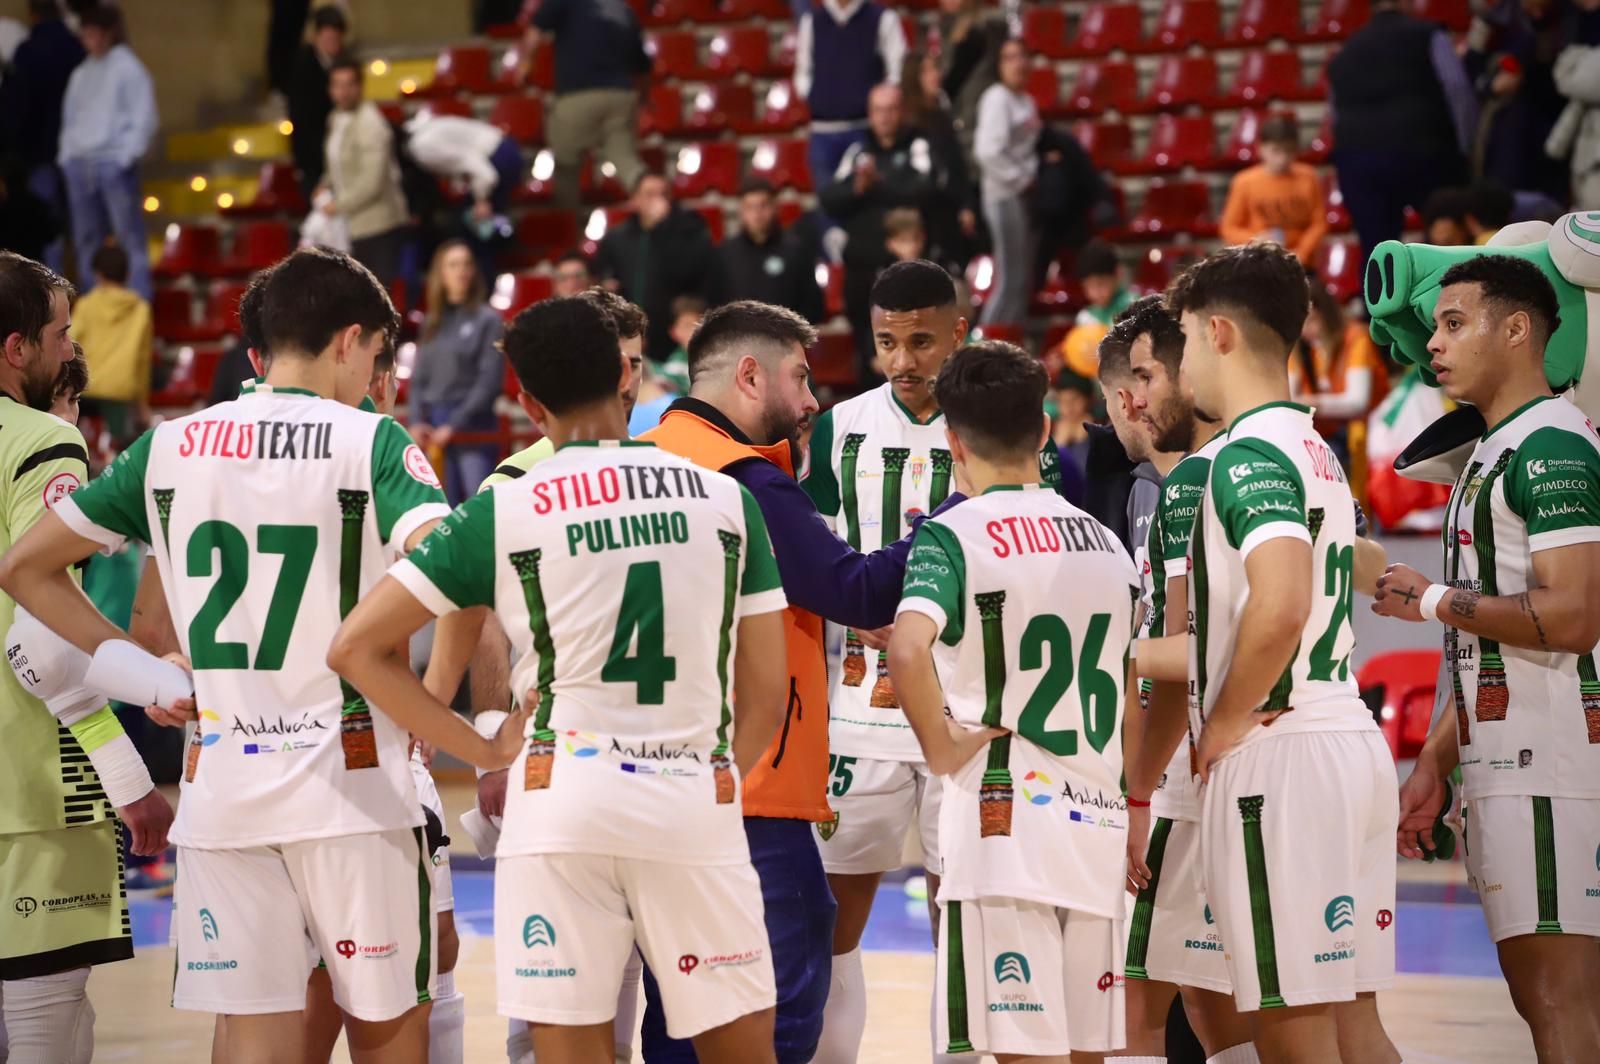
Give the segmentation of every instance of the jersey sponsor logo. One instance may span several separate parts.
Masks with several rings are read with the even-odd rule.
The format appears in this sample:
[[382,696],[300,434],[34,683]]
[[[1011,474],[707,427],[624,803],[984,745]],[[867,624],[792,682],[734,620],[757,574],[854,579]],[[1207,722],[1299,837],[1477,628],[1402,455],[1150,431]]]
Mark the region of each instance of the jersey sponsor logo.
[[[1053,787],[1053,781],[1042,772],[1029,771],[1022,779],[1022,793],[1026,801],[1039,806],[1049,805],[1055,798],[1047,789]],[[1033,785],[1031,790],[1029,783]]]
[[1572,515],[1587,515],[1589,512],[1588,508],[1578,504],[1564,502],[1555,505],[1547,506],[1536,506],[1535,516],[1539,519],[1546,520],[1558,517]]
[[599,754],[598,737],[576,731],[565,731],[563,744],[566,752],[570,755],[581,758],[590,758]]
[[993,542],[992,552],[1000,559],[1029,554],[1094,551],[1113,552],[1111,541],[1103,526],[1090,517],[1013,517],[989,521],[984,528]]
[[1380,909],[1377,914],[1376,919],[1376,926],[1381,930],[1386,930],[1394,923],[1394,917],[1392,911],[1388,909]]
[[42,495],[44,507],[51,510],[60,501],[81,487],[81,482],[76,474],[69,472],[61,472],[50,478],[45,484]]
[[532,948],[536,946],[555,947],[557,940],[557,935],[551,922],[543,915],[535,913],[526,918],[522,931],[522,939],[526,948]]
[[1320,438],[1302,438],[1303,445],[1310,459],[1314,475],[1323,480],[1336,483],[1344,483],[1346,479],[1342,466],[1333,450]]
[[199,723],[199,742],[202,747],[213,745],[222,738],[220,730],[209,730],[206,728],[205,721],[212,721],[220,728],[222,718],[214,710],[203,709],[198,711]]
[[[700,754],[686,743],[675,745],[659,742],[654,745],[644,743],[634,746],[626,745],[614,738],[611,744],[610,753],[640,760],[676,760],[685,759],[701,762]],[[589,753],[583,753],[578,756],[593,756]]]
[[299,719],[287,719],[280,715],[270,724],[262,714],[253,722],[240,718],[235,718],[232,725],[231,735],[258,738],[264,736],[284,736],[316,731],[329,731],[327,725],[321,721],[312,719],[309,713],[302,713]]
[[1459,545],[1464,546],[1469,546],[1473,543],[1473,538],[1469,530],[1463,529],[1458,529],[1456,533],[1456,538]]
[[13,905],[14,911],[25,919],[31,916],[39,907],[38,901],[30,896],[23,896],[16,899]]
[[219,930],[214,916],[208,908],[200,908],[199,913],[199,919],[204,941],[216,941],[219,937]]
[[1110,971],[1106,971],[1099,976],[1096,981],[1096,987],[1100,992],[1105,993],[1116,987],[1121,987],[1125,985],[1125,980],[1123,976],[1117,975]]
[[993,968],[997,983],[1016,982],[1027,984],[1031,983],[1031,970],[1027,958],[1021,952],[1002,952],[994,959]]
[[764,955],[764,949],[757,948],[738,952],[709,955],[699,959],[699,966],[704,968],[708,971],[729,967],[739,967],[758,962]]
[[403,462],[405,470],[412,478],[429,487],[442,490],[442,486],[436,472],[422,450],[416,444],[408,445],[403,455]]
[[309,459],[328,460],[332,458],[333,426],[331,422],[240,421],[209,419],[186,423],[177,452],[180,457],[218,457],[240,460],[263,459]]
[[1355,907],[1353,897],[1345,895],[1335,897],[1328,902],[1324,914],[1324,922],[1330,932],[1336,932],[1342,928],[1354,926]]
[[85,893],[46,898],[41,901],[31,896],[21,896],[14,901],[13,910],[25,919],[37,911],[42,909],[45,915],[88,909],[108,907],[111,902],[111,895],[107,893]]
[[625,498],[631,501],[664,498],[709,498],[699,472],[693,469],[670,466],[641,466],[625,465],[551,477],[533,484],[534,512],[542,516],[556,510],[576,509],[616,503]]
[[1357,956],[1354,942],[1341,942],[1335,944],[1335,948],[1329,951],[1313,954],[1313,961],[1318,964],[1352,960]]
[[694,954],[685,954],[680,956],[677,963],[677,967],[681,974],[688,976],[700,965],[700,960],[698,956]]
[[351,939],[342,939],[337,942],[335,948],[337,953],[346,959],[358,958],[365,960],[382,960],[397,955],[399,946],[397,941],[373,945],[361,945]]
[[[210,971],[225,971],[238,969],[238,962],[234,959],[221,958],[214,948],[208,951],[206,960],[190,960],[185,963],[185,970],[193,972]],[[198,918],[203,942],[220,942],[220,931],[219,926],[212,912],[207,907],[198,910]]]
[[1526,463],[1527,475],[1530,477],[1539,477],[1545,475],[1546,471],[1546,464],[1544,460],[1531,460]]

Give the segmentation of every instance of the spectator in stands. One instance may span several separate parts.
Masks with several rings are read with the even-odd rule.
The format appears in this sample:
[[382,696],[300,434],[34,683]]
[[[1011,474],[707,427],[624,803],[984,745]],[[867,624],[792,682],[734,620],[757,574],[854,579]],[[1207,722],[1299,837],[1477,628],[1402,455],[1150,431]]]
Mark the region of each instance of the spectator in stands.
[[1592,44],[1574,44],[1564,49],[1557,58],[1554,67],[1554,79],[1559,92],[1569,101],[1545,143],[1545,152],[1554,159],[1570,158],[1570,185],[1572,206],[1580,211],[1600,208],[1600,39]]
[[893,263],[923,259],[927,244],[927,234],[921,213],[913,208],[897,208],[888,212],[884,218],[884,228],[885,246]]
[[555,95],[546,115],[546,138],[555,163],[556,204],[571,210],[578,210],[580,169],[584,152],[594,152],[596,168],[602,159],[611,161],[623,186],[631,189],[645,169],[638,153],[636,123],[640,91],[653,68],[635,12],[627,0],[531,0],[524,9],[526,29],[521,49],[525,69],[545,35],[555,36]]
[[973,150],[982,172],[981,195],[984,214],[992,240],[995,269],[994,284],[981,318],[981,324],[1026,322],[1033,271],[1034,236],[1030,223],[1027,194],[1036,179],[1039,162],[1037,151],[1041,125],[1036,103],[1025,89],[1030,57],[1020,39],[1005,42],[999,57],[1000,81],[986,89],[980,102]]
[[[1052,440],[1058,451],[1066,497],[1076,505],[1081,504],[1090,440],[1087,424],[1093,421],[1093,409],[1097,398],[1095,383],[1069,369],[1063,369],[1055,376],[1053,395],[1047,406],[1052,408]],[[1076,494],[1071,488],[1076,484]]]
[[426,311],[410,379],[410,400],[414,413],[411,434],[422,449],[443,451],[446,495],[453,506],[470,496],[494,469],[497,450],[493,444],[452,442],[456,433],[494,431],[498,424],[493,404],[504,386],[504,361],[497,347],[503,331],[501,317],[486,303],[485,280],[476,267],[472,252],[464,241],[450,239],[436,249],[426,281]]
[[1402,236],[1404,207],[1423,203],[1434,189],[1460,183],[1465,177],[1465,158],[1476,130],[1477,102],[1448,32],[1437,24],[1404,14],[1402,0],[1373,0],[1371,20],[1348,39],[1328,66],[1329,106],[1333,116],[1334,161],[1342,193],[1362,245],[1364,262],[1378,242]]
[[647,363],[638,399],[630,416],[630,435],[638,435],[656,426],[668,408],[677,398],[688,394],[690,385],[687,348],[692,336],[709,309],[707,301],[696,295],[683,295],[672,301],[670,336],[676,347],[666,360],[659,364]]
[[58,160],[64,172],[79,270],[81,274],[110,234],[129,254],[129,285],[148,301],[152,293],[138,166],[159,126],[151,77],[127,43],[122,11],[109,2],[90,9],[80,19],[80,36],[88,57],[73,70],[64,98]]
[[1318,249],[1327,231],[1326,204],[1321,182],[1313,166],[1295,161],[1300,147],[1297,121],[1291,116],[1274,116],[1262,124],[1258,151],[1261,162],[1240,172],[1232,180],[1224,212],[1220,222],[1220,235],[1226,244],[1242,244],[1260,240],[1274,241],[1288,248],[1305,265],[1313,264]]
[[876,85],[898,83],[907,45],[899,15],[875,0],[814,0],[799,20],[794,77],[796,92],[808,102],[811,117],[808,156],[813,186],[820,189],[836,176],[839,163],[851,147],[861,141],[869,124],[870,96]]
[[997,80],[999,52],[1008,35],[1005,17],[997,12],[986,12],[982,0],[940,0],[939,28],[941,45],[939,55],[941,86],[955,117],[957,130],[965,151],[970,155],[980,99],[984,91]]
[[579,251],[573,250],[565,253],[556,261],[553,276],[553,295],[560,297],[576,296],[594,285],[588,258]]
[[1512,222],[1516,201],[1512,192],[1498,182],[1488,179],[1481,179],[1472,183],[1468,190],[1466,224],[1471,243],[1478,246],[1485,246],[1499,230]]
[[[61,174],[57,165],[64,98],[71,75],[86,55],[82,44],[63,19],[58,0],[29,0],[28,11],[31,27],[26,38],[17,46],[0,89],[0,125],[11,159],[8,184],[20,178],[28,190],[52,214],[56,232],[64,232],[67,224],[66,200]],[[59,273],[64,273],[64,242],[51,237],[34,256]]]
[[1074,260],[1074,269],[1086,302],[1060,345],[1063,364],[1071,372],[1087,380],[1097,379],[1099,367],[1098,348],[1114,321],[1134,300],[1135,294],[1126,283],[1124,269],[1114,248],[1096,239],[1080,249]]
[[495,251],[509,239],[512,227],[506,218],[511,196],[522,176],[523,158],[517,142],[493,125],[474,118],[437,114],[423,109],[406,123],[406,150],[413,161],[433,177],[447,179],[464,178],[468,182],[472,204],[461,221],[483,277],[490,280],[496,276]]
[[1374,344],[1365,323],[1348,320],[1341,302],[1321,284],[1311,283],[1311,307],[1302,332],[1302,340],[1290,362],[1291,395],[1316,411],[1316,427],[1339,455],[1347,471],[1354,473],[1350,462],[1353,455],[1365,456],[1365,419],[1387,392],[1388,376],[1385,360]]
[[1545,154],[1542,148],[1566,104],[1554,81],[1553,63],[1565,41],[1562,4],[1555,0],[1487,0],[1476,7],[1463,63],[1482,103],[1482,114],[1473,155],[1473,172],[1519,191],[1537,192],[1565,202],[1568,182],[1561,166]]
[[972,256],[977,232],[977,189],[970,176],[950,104],[941,87],[939,62],[933,54],[915,49],[906,55],[901,81],[905,124],[924,134],[936,159],[940,160],[938,185],[928,211],[929,235],[933,248],[932,259],[957,275],[963,272]]
[[150,304],[127,285],[130,266],[128,252],[116,244],[105,244],[96,250],[91,261],[94,287],[79,298],[72,311],[72,334],[85,351],[91,381],[85,395],[87,412],[103,420],[118,448],[133,441],[148,421],[153,345],[153,319]]
[[292,125],[291,138],[292,155],[308,200],[320,182],[325,168],[324,154],[329,115],[332,109],[329,91],[329,75],[332,64],[343,54],[348,27],[344,14],[338,7],[330,4],[317,9],[312,19],[313,31],[311,40],[301,45],[288,72],[285,90],[288,117]]
[[287,94],[295,54],[302,41],[307,16],[310,10],[311,0],[271,0],[267,31],[266,66],[269,90]]
[[593,264],[600,278],[611,283],[625,298],[643,309],[649,318],[645,354],[659,363],[672,352],[670,307],[676,297],[690,293],[713,299],[717,283],[716,251],[704,220],[697,212],[681,210],[671,198],[671,185],[663,175],[649,171],[639,178],[632,195],[633,212],[625,221],[610,228],[602,240]]
[[1429,196],[1420,209],[1425,243],[1440,246],[1460,246],[1472,243],[1467,221],[1471,208],[1469,191],[1465,188],[1453,187],[1437,189]]
[[842,224],[848,239],[843,252],[846,311],[855,337],[858,359],[867,383],[871,382],[875,357],[870,324],[870,291],[878,272],[894,260],[886,245],[885,217],[892,209],[908,207],[922,211],[932,200],[939,182],[934,155],[925,137],[903,125],[902,92],[897,86],[885,84],[872,90],[869,105],[869,137],[847,148],[837,167],[834,180],[819,190],[819,203],[825,213]]
[[740,231],[724,240],[720,248],[723,298],[727,301],[752,300],[788,308],[815,324],[822,321],[825,313],[821,291],[817,283],[814,261],[803,244],[784,231],[777,218],[775,192],[765,179],[756,178],[745,181],[739,196]]
[[329,125],[325,154],[327,168],[324,182],[334,197],[323,209],[344,216],[351,238],[351,255],[371,270],[387,289],[398,276],[406,237],[408,213],[393,145],[394,133],[378,107],[363,99],[363,65],[356,59],[346,56],[335,62],[329,72],[329,94],[335,109]]

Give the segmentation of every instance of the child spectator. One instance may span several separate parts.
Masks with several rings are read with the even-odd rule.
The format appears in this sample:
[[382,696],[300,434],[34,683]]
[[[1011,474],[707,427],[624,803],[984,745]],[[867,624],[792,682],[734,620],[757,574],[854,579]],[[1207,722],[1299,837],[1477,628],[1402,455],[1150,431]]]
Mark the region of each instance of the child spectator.
[[1081,285],[1086,305],[1078,314],[1073,326],[1060,345],[1060,352],[1067,368],[1082,378],[1092,380],[1098,376],[1098,348],[1116,317],[1134,300],[1136,294],[1125,284],[1124,271],[1114,248],[1100,241],[1090,241],[1076,255],[1076,273]]
[[668,358],[659,365],[646,361],[644,382],[629,422],[630,435],[637,435],[655,427],[666,410],[676,398],[689,394],[689,384],[687,345],[708,309],[707,301],[696,295],[682,295],[672,301],[669,335],[676,346]]
[[923,258],[927,243],[926,229],[920,212],[913,208],[897,208],[888,212],[884,218],[885,247],[895,262],[905,262]]
[[1096,387],[1093,381],[1067,369],[1063,369],[1054,377],[1052,397],[1046,401],[1046,411],[1052,415],[1052,441],[1058,449],[1064,486],[1070,488],[1074,483],[1079,487],[1078,498],[1069,490],[1065,494],[1075,505],[1079,504],[1090,437],[1086,425],[1093,420],[1093,410],[1096,400]]
[[94,287],[79,299],[73,311],[72,332],[85,351],[90,380],[84,395],[86,412],[103,420],[118,449],[135,439],[148,418],[153,335],[153,320],[150,305],[128,285],[129,254],[117,244],[105,244],[95,252],[90,264],[95,280]]
[[1432,193],[1423,204],[1420,211],[1423,223],[1424,242],[1431,245],[1451,247],[1472,244],[1467,218],[1471,211],[1470,191],[1464,188],[1451,187],[1439,189]]
[[1262,240],[1277,242],[1292,251],[1303,264],[1311,265],[1327,229],[1325,198],[1315,167],[1295,161],[1299,150],[1298,129],[1294,118],[1279,115],[1265,121],[1260,131],[1259,163],[1237,174],[1233,179],[1219,229],[1224,243],[1241,244]]

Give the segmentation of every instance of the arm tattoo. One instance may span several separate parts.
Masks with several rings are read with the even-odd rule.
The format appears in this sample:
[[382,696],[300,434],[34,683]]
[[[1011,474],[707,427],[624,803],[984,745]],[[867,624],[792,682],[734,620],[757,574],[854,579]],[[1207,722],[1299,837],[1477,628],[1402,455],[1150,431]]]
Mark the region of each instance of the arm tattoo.
[[1533,625],[1538,636],[1540,648],[1547,652],[1552,650],[1538,614],[1532,603],[1530,592],[1525,592],[1514,596],[1523,612],[1527,614]]
[[1474,618],[1476,607],[1482,596],[1479,592],[1461,589],[1457,589],[1450,602],[1450,612],[1464,618]]

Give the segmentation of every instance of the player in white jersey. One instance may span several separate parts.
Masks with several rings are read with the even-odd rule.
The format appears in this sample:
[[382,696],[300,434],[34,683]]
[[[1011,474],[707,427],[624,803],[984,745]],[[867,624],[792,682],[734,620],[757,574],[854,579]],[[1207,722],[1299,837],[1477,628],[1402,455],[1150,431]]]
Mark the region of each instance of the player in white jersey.
[[[434,966],[431,883],[403,730],[317,662],[344,613],[381,574],[386,556],[402,553],[447,512],[426,461],[395,421],[353,408],[371,380],[373,359],[398,323],[386,294],[366,269],[336,252],[300,251],[273,270],[262,295],[262,333],[272,357],[267,379],[228,404],[157,426],[128,449],[102,478],[67,500],[4,559],[6,578],[37,617],[88,653],[118,642],[121,633],[62,583],[61,566],[136,537],[156,551],[172,616],[195,674],[199,727],[186,753],[183,796],[172,838],[178,846],[176,1007],[227,1015],[227,1058],[248,1062],[298,1056],[307,976],[316,953],[327,959],[337,1004],[351,1017],[352,1053],[356,1060],[424,1060]],[[515,734],[497,748],[459,721],[420,734],[483,764],[504,763],[515,749]]]
[[558,452],[523,476],[470,499],[350,615],[329,658],[376,702],[421,718],[444,708],[385,650],[435,616],[474,606],[492,606],[515,648],[512,688],[535,713],[525,748],[514,764],[497,854],[496,961],[501,1013],[532,1021],[536,1054],[554,1060],[610,1060],[617,989],[635,943],[658,976],[672,1036],[692,1038],[702,1061],[773,1061],[774,982],[760,892],[742,827],[738,781],[776,731],[785,697],[781,611],[786,604],[760,510],[739,483],[627,437],[616,385],[623,368],[614,324],[590,300],[573,297],[539,303],[520,314],[504,340],[530,414],[556,443]]
[[1281,245],[1262,243],[1220,250],[1183,273],[1166,297],[1186,336],[1183,372],[1199,407],[1229,418],[1228,442],[1214,457],[1189,544],[1190,722],[1202,782],[1201,868],[1208,901],[1222,936],[1236,1005],[1253,1018],[1255,1046],[1264,1060],[1398,1062],[1377,1017],[1375,993],[1393,982],[1395,869],[1385,842],[1397,819],[1396,780],[1388,748],[1360,696],[1348,661],[1355,642],[1350,618],[1356,533],[1352,497],[1337,458],[1313,428],[1311,410],[1288,402],[1288,358],[1308,311],[1304,269]]
[[[1173,676],[1144,675],[1136,698],[1129,698],[1125,735],[1129,805],[1129,869],[1134,897],[1128,917],[1127,987],[1128,1041],[1123,1059],[1146,1063],[1165,1059],[1168,1015],[1181,986],[1186,1017],[1210,1060],[1238,1064],[1255,1060],[1249,1022],[1234,1009],[1222,944],[1200,886],[1199,800],[1194,784],[1183,680],[1187,661],[1179,652]],[[1159,296],[1146,296],[1125,309],[1100,345],[1099,377],[1116,414],[1112,420],[1120,439],[1130,439],[1163,477],[1140,566],[1144,605],[1140,645],[1186,629],[1176,618],[1186,617],[1186,556],[1190,532],[1212,458],[1225,440],[1220,422],[1196,412],[1191,391],[1180,378],[1184,341],[1181,329]],[[1147,779],[1138,771],[1145,737],[1157,747],[1174,749],[1170,758],[1145,759]],[[1140,660],[1136,671],[1144,673],[1150,663]]]
[[1130,556],[1109,530],[1038,482],[1037,453],[1049,430],[1041,410],[1047,377],[1037,360],[1013,345],[986,340],[959,350],[942,369],[935,388],[948,423],[949,448],[978,495],[923,525],[917,533],[889,651],[895,685],[931,772],[944,777],[939,834],[944,857],[936,981],[940,1049],[954,1053],[991,1053],[1004,1060],[1105,1053],[1124,1044],[1122,919],[1126,808],[1121,792],[1121,710],[1139,583]]
[[1487,426],[1453,492],[1444,529],[1445,568],[1441,584],[1401,565],[1386,573],[1375,611],[1406,620],[1441,620],[1454,709],[1437,723],[1401,793],[1400,853],[1414,858],[1433,848],[1431,828],[1444,800],[1443,779],[1459,764],[1463,776],[1466,859],[1517,1010],[1529,1025],[1540,1062],[1600,1059],[1600,950],[1600,880],[1593,868],[1600,836],[1600,689],[1594,660],[1600,637],[1600,440],[1579,408],[1551,393],[1544,369],[1545,346],[1563,309],[1545,275],[1524,260],[1488,254],[1453,266],[1442,278],[1429,349],[1440,386],[1451,399],[1476,406]]

